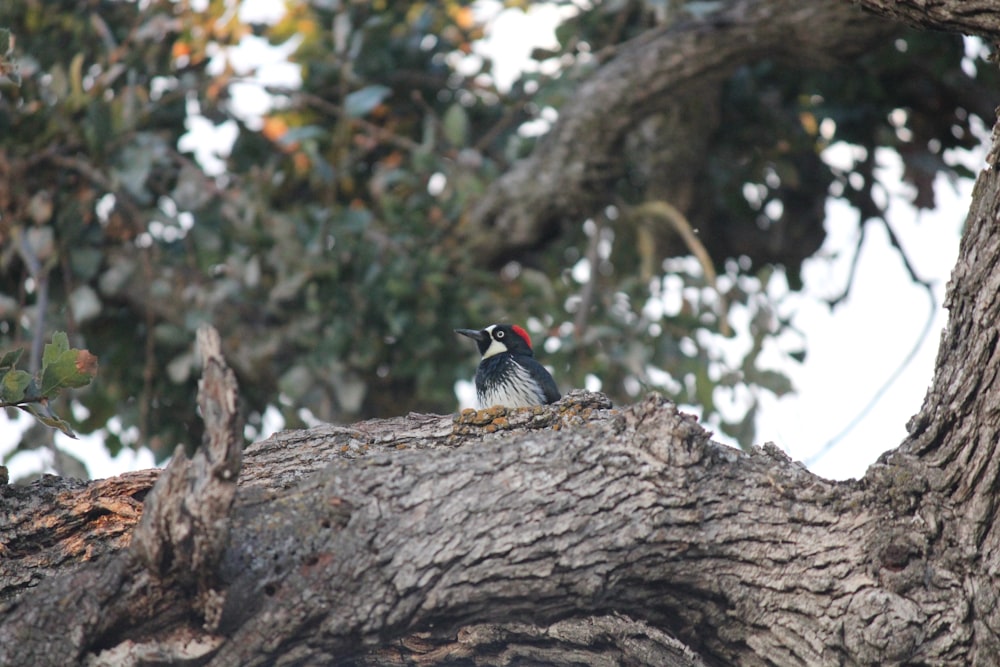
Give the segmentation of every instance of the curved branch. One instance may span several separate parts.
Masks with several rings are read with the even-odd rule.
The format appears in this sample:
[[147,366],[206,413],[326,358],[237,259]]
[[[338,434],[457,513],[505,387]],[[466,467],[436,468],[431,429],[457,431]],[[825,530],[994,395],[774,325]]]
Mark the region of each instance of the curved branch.
[[1000,492],[1000,441],[997,437],[1000,421],[996,416],[1000,398],[1000,336],[996,324],[1000,319],[1000,232],[997,228],[996,202],[1000,200],[1000,176],[997,156],[1000,152],[1000,136],[995,129],[988,167],[981,172],[974,189],[973,203],[967,218],[958,261],[952,275],[944,305],[950,312],[949,323],[941,338],[934,379],[920,411],[907,426],[909,434],[900,451],[886,459],[918,456],[941,473],[934,477],[936,487],[967,509],[970,521],[963,525],[972,532],[965,536],[971,549],[990,551],[1000,546],[1000,533],[996,529],[998,517],[997,499]]
[[992,0],[853,0],[854,4],[879,15],[919,27],[971,35],[978,35],[992,41],[1000,41],[1000,13]]
[[[603,203],[592,200],[619,163],[624,137],[650,115],[703,99],[738,67],[767,58],[786,59],[801,65],[828,67],[864,52],[898,27],[875,19],[843,2],[802,3],[795,0],[740,0],[703,20],[686,22],[651,31],[621,46],[612,57],[578,88],[572,99],[561,107],[558,121],[532,154],[496,180],[471,213],[466,231],[476,256],[489,265],[499,264],[514,251],[540,244],[553,235],[562,221],[586,216]],[[677,137],[678,143],[689,142],[691,137]]]

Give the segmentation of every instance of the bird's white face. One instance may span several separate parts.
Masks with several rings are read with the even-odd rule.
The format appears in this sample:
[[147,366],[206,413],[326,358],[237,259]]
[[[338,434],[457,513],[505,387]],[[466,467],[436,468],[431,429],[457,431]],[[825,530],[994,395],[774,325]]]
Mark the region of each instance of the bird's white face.
[[503,339],[506,334],[502,331],[495,331],[497,325],[491,325],[485,328],[491,338],[491,342],[489,346],[482,355],[483,360],[509,350]]

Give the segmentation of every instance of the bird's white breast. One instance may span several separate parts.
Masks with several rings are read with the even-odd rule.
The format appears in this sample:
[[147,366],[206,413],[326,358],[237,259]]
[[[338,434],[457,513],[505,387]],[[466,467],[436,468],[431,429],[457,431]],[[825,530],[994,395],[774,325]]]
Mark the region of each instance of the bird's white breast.
[[524,367],[511,360],[511,371],[505,375],[503,379],[490,386],[483,394],[478,397],[483,408],[499,405],[507,407],[525,407],[545,404],[544,396],[538,384]]

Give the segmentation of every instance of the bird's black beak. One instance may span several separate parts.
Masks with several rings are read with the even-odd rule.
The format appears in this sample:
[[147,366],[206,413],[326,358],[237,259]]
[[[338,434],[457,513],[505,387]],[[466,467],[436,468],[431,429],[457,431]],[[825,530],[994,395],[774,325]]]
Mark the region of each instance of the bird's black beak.
[[473,339],[479,342],[489,339],[489,334],[483,330],[461,329],[454,329],[455,333],[463,335]]

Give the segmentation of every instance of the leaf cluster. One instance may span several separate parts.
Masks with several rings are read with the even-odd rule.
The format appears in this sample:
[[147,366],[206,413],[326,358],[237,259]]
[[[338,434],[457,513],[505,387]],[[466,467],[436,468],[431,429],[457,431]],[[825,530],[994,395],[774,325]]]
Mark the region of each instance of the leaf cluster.
[[47,426],[57,429],[71,437],[76,437],[68,423],[51,412],[48,405],[64,389],[79,388],[88,385],[97,374],[97,357],[87,350],[70,348],[67,334],[59,331],[53,335],[52,342],[45,345],[39,371],[34,374],[16,367],[24,351],[22,347],[0,354],[0,408],[17,408],[25,411]]

